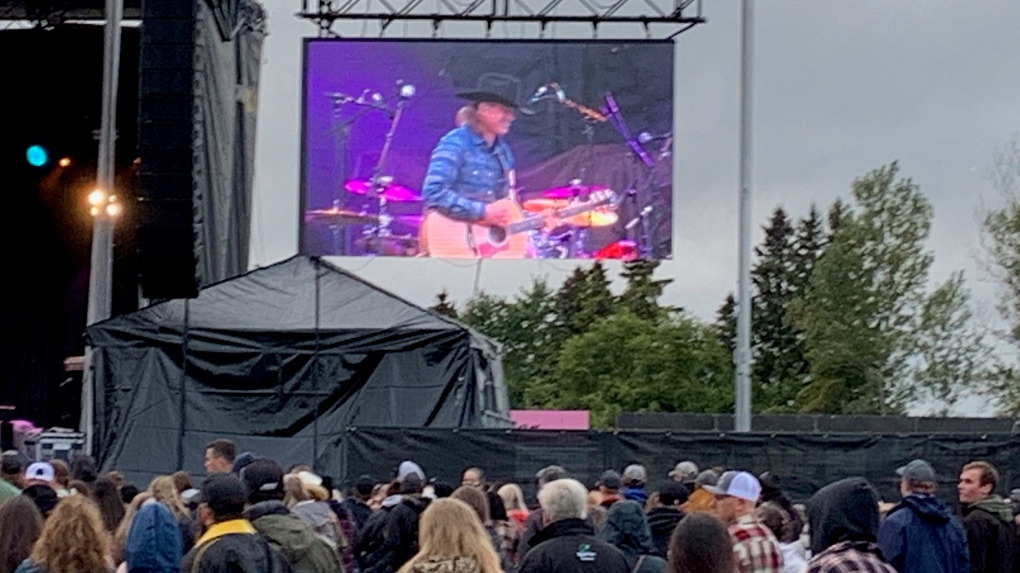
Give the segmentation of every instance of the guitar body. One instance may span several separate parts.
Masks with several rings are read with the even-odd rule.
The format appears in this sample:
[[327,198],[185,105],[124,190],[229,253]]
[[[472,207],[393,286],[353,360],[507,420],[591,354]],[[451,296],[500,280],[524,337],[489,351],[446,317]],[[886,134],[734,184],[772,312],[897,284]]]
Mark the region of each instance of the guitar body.
[[[419,236],[421,251],[435,258],[473,258],[518,259],[525,258],[528,250],[528,236],[524,233],[505,233],[503,229],[477,224],[466,223],[450,219],[434,211],[429,211],[424,218]],[[524,220],[524,214],[516,203],[509,199],[502,199],[496,203],[503,206],[510,215],[510,223]]]

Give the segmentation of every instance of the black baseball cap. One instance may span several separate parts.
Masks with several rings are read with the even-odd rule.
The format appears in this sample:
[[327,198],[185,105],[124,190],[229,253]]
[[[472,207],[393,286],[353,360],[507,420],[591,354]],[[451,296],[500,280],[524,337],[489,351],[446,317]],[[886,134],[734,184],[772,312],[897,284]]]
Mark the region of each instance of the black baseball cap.
[[270,459],[258,459],[243,467],[240,472],[240,477],[246,489],[248,502],[255,503],[271,500],[280,500],[284,497],[283,486],[283,471],[277,462]]
[[243,514],[247,501],[247,496],[244,483],[238,477],[231,474],[216,473],[211,475],[204,481],[197,499],[198,503],[206,504],[218,518],[239,516]]
[[598,483],[600,485],[611,490],[616,490],[620,489],[622,482],[620,474],[613,470],[608,470],[602,474]]

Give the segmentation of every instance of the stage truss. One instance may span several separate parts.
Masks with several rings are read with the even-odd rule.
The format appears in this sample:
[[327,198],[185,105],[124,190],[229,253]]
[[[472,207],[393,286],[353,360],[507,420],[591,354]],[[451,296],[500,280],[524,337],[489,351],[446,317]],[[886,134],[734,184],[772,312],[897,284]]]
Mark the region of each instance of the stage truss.
[[333,26],[338,22],[348,20],[379,22],[381,35],[393,22],[404,21],[431,22],[434,32],[438,31],[444,22],[472,22],[484,25],[487,38],[495,23],[518,22],[539,24],[540,38],[545,36],[546,27],[553,23],[585,23],[591,25],[593,36],[601,36],[599,26],[605,24],[632,24],[642,26],[647,37],[658,36],[672,38],[693,27],[707,21],[702,15],[702,0],[610,0],[604,3],[599,0],[302,0],[302,10],[296,16],[317,23],[321,37],[338,36]]

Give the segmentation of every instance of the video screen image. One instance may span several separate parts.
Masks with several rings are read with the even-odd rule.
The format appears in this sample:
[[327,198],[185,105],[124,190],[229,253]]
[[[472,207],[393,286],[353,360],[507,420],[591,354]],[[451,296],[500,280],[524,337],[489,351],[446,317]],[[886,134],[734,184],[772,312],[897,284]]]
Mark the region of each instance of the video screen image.
[[305,43],[300,253],[324,256],[388,256],[454,258],[613,259],[659,259],[672,257],[673,42],[667,41],[519,41],[315,39]]

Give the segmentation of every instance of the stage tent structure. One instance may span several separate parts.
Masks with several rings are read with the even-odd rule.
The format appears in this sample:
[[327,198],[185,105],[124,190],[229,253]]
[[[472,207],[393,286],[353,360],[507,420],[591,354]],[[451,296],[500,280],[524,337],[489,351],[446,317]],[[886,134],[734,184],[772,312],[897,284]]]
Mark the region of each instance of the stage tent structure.
[[90,326],[86,335],[95,355],[93,450],[103,470],[116,469],[139,480],[181,469],[202,475],[205,444],[220,437],[233,440],[239,449],[275,459],[283,465],[307,463],[326,475],[344,475],[344,431],[357,427],[451,428],[512,427],[498,344],[452,319],[422,309],[320,259],[298,256],[201,289],[198,298],[167,300]]

